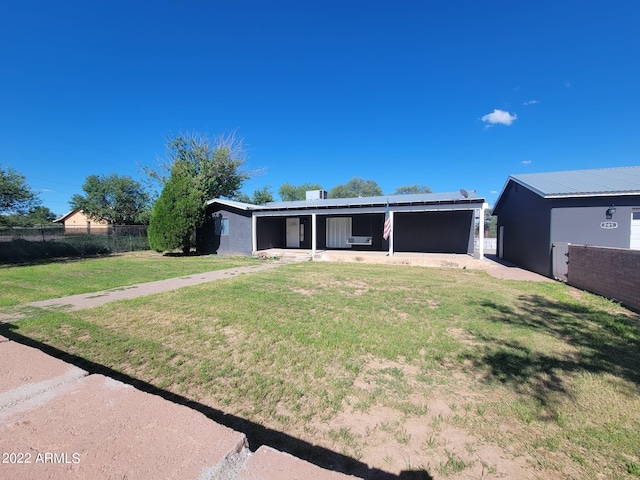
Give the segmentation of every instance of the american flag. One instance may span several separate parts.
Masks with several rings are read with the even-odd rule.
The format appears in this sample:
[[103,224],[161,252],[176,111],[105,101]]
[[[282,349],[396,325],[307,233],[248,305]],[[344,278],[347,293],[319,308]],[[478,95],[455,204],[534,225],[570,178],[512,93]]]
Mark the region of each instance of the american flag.
[[384,240],[388,240],[391,234],[391,221],[388,202],[387,203],[386,208],[384,225],[383,230],[383,236]]

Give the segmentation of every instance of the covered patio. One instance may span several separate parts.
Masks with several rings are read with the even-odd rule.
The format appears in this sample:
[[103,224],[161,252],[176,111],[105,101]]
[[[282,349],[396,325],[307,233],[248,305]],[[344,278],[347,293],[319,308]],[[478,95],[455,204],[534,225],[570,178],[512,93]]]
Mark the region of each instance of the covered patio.
[[[289,202],[273,202],[262,205],[253,205],[216,198],[209,202],[207,214],[208,227],[199,233],[202,246],[209,247],[209,253],[245,253],[250,254],[269,249],[309,250],[312,257],[321,251],[376,252],[391,256],[401,253],[476,255],[483,256],[484,220],[485,200],[466,190],[454,193],[403,195],[342,199],[320,199]],[[385,221],[391,227],[387,239],[383,235]],[[479,251],[474,250],[477,243]]]

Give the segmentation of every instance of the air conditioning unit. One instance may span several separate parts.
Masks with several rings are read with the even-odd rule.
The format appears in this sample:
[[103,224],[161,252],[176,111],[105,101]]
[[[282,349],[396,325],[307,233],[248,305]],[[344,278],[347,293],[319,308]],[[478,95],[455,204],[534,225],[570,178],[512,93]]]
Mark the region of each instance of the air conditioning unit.
[[324,190],[313,190],[311,191],[306,191],[306,201],[313,200],[327,199],[327,192]]

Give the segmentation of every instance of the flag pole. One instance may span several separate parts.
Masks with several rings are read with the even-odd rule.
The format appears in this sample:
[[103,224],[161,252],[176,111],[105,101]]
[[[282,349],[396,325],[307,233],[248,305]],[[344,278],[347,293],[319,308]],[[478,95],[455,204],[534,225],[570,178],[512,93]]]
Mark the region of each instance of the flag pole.
[[393,255],[393,216],[394,212],[390,211],[388,199],[387,198],[384,223],[383,230],[383,239],[389,241],[389,251],[388,255],[391,256]]

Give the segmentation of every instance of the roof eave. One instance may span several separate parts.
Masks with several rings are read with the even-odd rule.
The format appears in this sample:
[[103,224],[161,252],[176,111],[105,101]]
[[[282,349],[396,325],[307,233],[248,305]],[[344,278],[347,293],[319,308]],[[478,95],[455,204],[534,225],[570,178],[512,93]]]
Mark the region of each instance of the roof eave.
[[57,223],[65,221],[65,220],[73,214],[79,211],[80,209],[77,208],[72,210],[58,218],[54,220],[53,219],[53,223]]
[[[347,203],[333,204],[315,204],[309,205],[299,204],[287,206],[282,205],[278,206],[271,206],[267,205],[261,206],[260,210],[267,211],[307,210],[327,210],[351,208],[355,209],[371,207],[385,207],[387,202],[368,202],[370,203]],[[424,201],[398,202],[388,202],[390,206],[406,206],[454,204],[469,204],[484,203],[486,199],[479,197],[474,198]]]
[[617,191],[615,192],[593,192],[571,193],[562,194],[562,193],[551,194],[541,195],[543,198],[548,199],[573,198],[601,197],[626,196],[633,196],[640,195],[640,191]]
[[207,206],[217,203],[226,206],[236,208],[242,210],[248,211],[257,210],[263,209],[264,207],[260,205],[255,205],[238,202],[231,200],[227,200],[218,198],[214,198],[206,202]]

